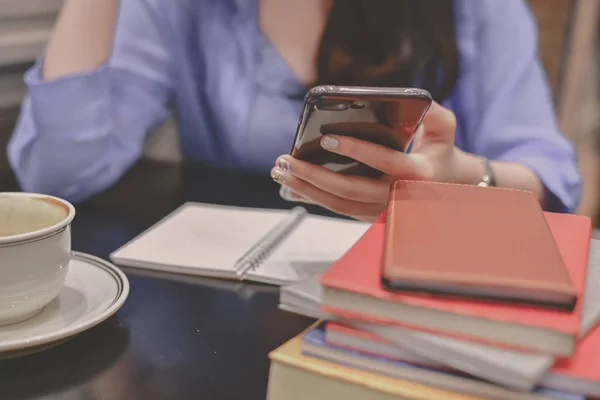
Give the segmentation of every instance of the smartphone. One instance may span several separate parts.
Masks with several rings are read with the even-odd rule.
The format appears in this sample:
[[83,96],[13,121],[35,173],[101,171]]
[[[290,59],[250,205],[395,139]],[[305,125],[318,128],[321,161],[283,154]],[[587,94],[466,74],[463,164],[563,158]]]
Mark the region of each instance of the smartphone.
[[350,158],[333,153],[322,148],[320,142],[323,135],[332,134],[348,136],[378,144],[400,151],[405,151],[432,102],[432,97],[428,91],[416,88],[395,88],[332,86],[326,85],[312,88],[306,95],[291,154],[295,158],[313,163],[342,174],[375,177],[382,176],[381,172]]

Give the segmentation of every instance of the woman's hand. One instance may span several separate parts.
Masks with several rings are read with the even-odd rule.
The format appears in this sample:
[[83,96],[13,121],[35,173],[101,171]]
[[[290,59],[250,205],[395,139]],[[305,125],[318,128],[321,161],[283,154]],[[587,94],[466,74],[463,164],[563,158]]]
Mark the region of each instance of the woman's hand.
[[[322,167],[296,159],[288,155],[280,156],[271,173],[274,180],[282,185],[282,194],[286,199],[318,204],[335,212],[353,217],[361,220],[372,221],[378,217],[387,205],[390,183],[396,179],[405,179],[456,182],[463,182],[460,171],[461,160],[466,154],[454,146],[456,123],[455,115],[449,110],[434,102],[425,117],[415,137],[411,153],[407,154],[379,145],[345,136],[327,135],[322,138],[321,145],[326,150],[352,158],[384,173],[384,178],[376,179],[338,174]],[[480,172],[483,177],[483,165]]]

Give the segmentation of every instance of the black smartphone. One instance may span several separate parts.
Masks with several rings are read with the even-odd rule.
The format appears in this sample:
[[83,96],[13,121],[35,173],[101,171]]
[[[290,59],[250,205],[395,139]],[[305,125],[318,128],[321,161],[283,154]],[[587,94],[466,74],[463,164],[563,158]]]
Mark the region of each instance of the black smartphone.
[[291,154],[295,158],[313,163],[343,174],[375,177],[382,176],[381,172],[347,157],[338,155],[323,149],[320,144],[322,136],[328,134],[344,135],[379,144],[400,151],[405,151],[432,102],[432,97],[428,91],[416,88],[395,88],[332,86],[325,85],[312,88],[306,95]]

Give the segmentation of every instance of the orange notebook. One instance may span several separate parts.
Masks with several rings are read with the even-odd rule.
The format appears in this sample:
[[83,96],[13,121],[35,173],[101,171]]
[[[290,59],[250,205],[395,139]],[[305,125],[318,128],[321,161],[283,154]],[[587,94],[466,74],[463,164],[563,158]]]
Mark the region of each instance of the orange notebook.
[[520,190],[418,181],[397,181],[391,187],[388,207],[382,269],[382,284],[390,290],[409,292],[418,292],[533,305],[572,311],[577,301],[577,294],[537,199],[534,193]]
[[[573,353],[580,323],[582,302],[578,302],[572,313],[519,305],[487,302],[474,302],[463,299],[447,298],[418,294],[396,293],[385,290],[381,284],[381,266],[386,225],[385,211],[359,241],[322,276],[323,294],[322,309],[339,317],[384,324],[396,324],[411,328],[504,346],[568,356]],[[543,213],[557,244],[579,298],[584,294],[591,230],[591,221],[588,217],[568,214]]]

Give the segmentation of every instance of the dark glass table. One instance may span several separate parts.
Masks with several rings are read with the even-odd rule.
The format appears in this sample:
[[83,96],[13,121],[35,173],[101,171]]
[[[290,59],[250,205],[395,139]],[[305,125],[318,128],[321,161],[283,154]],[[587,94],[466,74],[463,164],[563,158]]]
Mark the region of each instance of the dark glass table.
[[[132,287],[127,302],[114,317],[58,346],[40,353],[7,360],[0,360],[0,399],[86,400],[183,399],[265,399],[269,365],[268,353],[309,325],[312,320],[278,310],[278,288],[264,285],[157,273],[151,274],[124,268]],[[256,176],[201,167],[172,165],[142,160],[113,188],[83,204],[76,205],[77,215],[73,224],[73,249],[108,259],[108,254],[136,236],[186,201],[193,201],[254,207],[289,208],[294,205],[279,199],[277,185],[267,176]],[[16,183],[11,176],[0,177],[0,190],[17,190]],[[308,207],[311,212],[326,214],[322,210]]]
[[[264,285],[124,269],[130,280],[131,290],[128,300],[116,315],[103,323],[54,348],[32,355],[0,361],[0,399],[88,400],[221,399],[265,400],[269,366],[268,353],[309,325],[312,320],[277,310],[278,288]],[[277,186],[267,176],[256,176],[196,166],[182,166],[141,161],[113,188],[83,204],[77,205],[77,215],[73,225],[73,248],[107,259],[110,253],[146,229],[186,201],[193,201],[254,207],[289,208],[294,205],[279,199]],[[0,175],[0,191],[18,190],[14,177]],[[317,207],[307,207],[312,213],[331,215]],[[600,239],[600,232],[594,231],[594,236]]]

